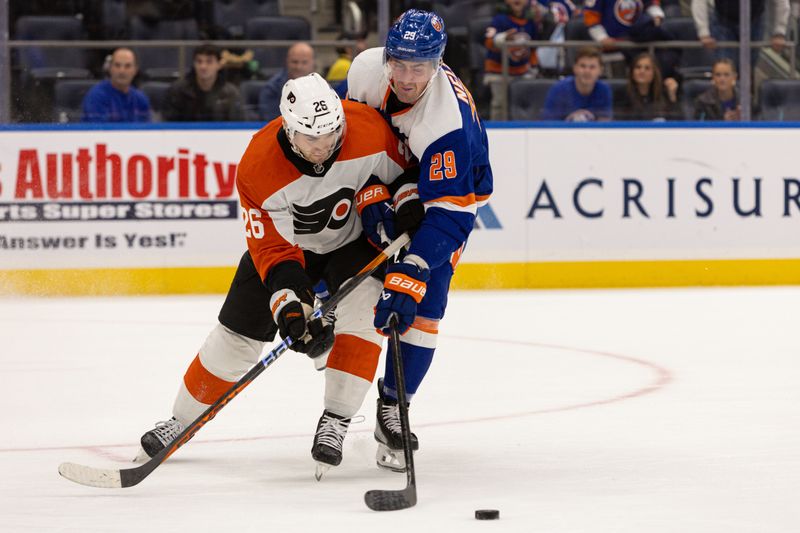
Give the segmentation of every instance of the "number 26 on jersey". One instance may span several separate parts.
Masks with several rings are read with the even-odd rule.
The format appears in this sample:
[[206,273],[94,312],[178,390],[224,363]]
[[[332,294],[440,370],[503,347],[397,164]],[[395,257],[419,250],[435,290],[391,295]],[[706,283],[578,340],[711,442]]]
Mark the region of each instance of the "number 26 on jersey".
[[429,173],[429,181],[435,181],[441,180],[444,178],[450,179],[455,178],[457,174],[455,156],[453,150],[447,150],[447,151],[433,154],[431,158],[431,163]]
[[254,208],[243,210],[242,213],[246,228],[246,237],[251,238],[260,239],[264,237],[264,225],[259,219],[261,218],[261,214],[259,210]]

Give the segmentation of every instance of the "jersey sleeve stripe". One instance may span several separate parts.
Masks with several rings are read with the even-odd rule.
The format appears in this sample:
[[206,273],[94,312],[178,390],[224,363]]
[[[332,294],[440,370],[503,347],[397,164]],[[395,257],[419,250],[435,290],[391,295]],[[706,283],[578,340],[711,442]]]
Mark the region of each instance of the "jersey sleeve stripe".
[[596,11],[586,10],[584,13],[584,23],[586,27],[597,25],[601,23],[601,14]]
[[440,208],[447,211],[458,212],[466,213],[474,215],[477,213],[477,204],[473,204],[470,206],[464,207],[454,204],[445,202],[441,202],[432,204],[428,203],[425,204],[426,211],[430,208]]
[[417,316],[411,326],[413,328],[423,332],[435,335],[439,333],[438,332],[439,320],[433,319]]
[[445,203],[454,205],[460,207],[467,207],[474,206],[476,202],[476,198],[474,193],[470,193],[463,196],[445,196],[429,200],[424,202],[425,206],[430,206],[434,204],[441,204]]

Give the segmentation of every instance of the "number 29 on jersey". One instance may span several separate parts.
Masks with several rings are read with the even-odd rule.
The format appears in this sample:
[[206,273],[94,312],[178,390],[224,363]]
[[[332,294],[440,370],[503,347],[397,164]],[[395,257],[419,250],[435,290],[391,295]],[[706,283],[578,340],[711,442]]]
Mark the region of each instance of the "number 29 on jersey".
[[433,154],[431,158],[431,163],[429,173],[429,181],[438,181],[444,178],[451,179],[457,176],[455,155],[451,149],[443,152]]

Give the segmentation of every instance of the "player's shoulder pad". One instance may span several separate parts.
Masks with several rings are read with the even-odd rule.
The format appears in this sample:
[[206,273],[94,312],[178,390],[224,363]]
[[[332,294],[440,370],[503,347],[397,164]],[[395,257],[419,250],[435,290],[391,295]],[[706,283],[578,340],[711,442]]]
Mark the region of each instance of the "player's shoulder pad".
[[350,159],[374,154],[386,151],[394,154],[397,150],[400,142],[388,125],[380,113],[370,106],[354,101],[342,101],[343,105],[347,127],[345,142],[339,159]]
[[413,153],[420,155],[424,153],[427,147],[451,132],[463,129],[464,125],[461,108],[453,87],[445,72],[441,68],[429,89],[429,93],[424,100],[424,107],[421,111],[421,116],[425,118],[415,126],[415,130],[409,137],[409,143]]
[[282,126],[282,118],[279,116],[264,126],[252,136],[251,140],[242,158],[242,163],[256,159],[259,153],[271,152],[273,147],[278,148],[277,134]]
[[278,132],[282,126],[282,117],[277,117],[254,134],[242,157],[237,169],[236,180],[239,191],[251,187],[262,187],[268,184],[269,189],[280,188],[285,182],[296,178],[299,173],[291,164],[284,155],[277,138]]
[[354,59],[349,69],[347,78],[348,84],[348,95],[351,99],[363,102],[367,101],[366,95],[371,89],[374,90],[378,80],[382,79],[383,75],[383,61],[384,47],[374,47],[366,50],[357,55]]

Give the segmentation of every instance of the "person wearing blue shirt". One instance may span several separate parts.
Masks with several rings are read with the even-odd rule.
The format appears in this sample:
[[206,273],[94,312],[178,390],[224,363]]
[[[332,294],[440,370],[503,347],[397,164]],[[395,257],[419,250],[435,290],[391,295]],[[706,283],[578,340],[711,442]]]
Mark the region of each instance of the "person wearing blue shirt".
[[541,113],[541,120],[562,120],[580,122],[611,120],[612,116],[612,92],[608,84],[599,80],[602,69],[602,65],[600,53],[596,48],[587,47],[579,50],[573,67],[573,76],[568,77],[554,85],[547,94],[544,106]]
[[145,94],[132,86],[132,82],[138,71],[138,67],[136,57],[133,51],[127,48],[118,48],[112,53],[108,71],[108,79],[102,81],[91,88],[84,98],[82,105],[82,122],[151,122],[150,102]]
[[299,42],[294,44],[288,49],[286,59],[286,67],[271,77],[260,91],[258,107],[260,119],[266,123],[280,115],[279,104],[283,86],[287,81],[308,75],[315,71],[315,56],[313,48],[307,42]]

